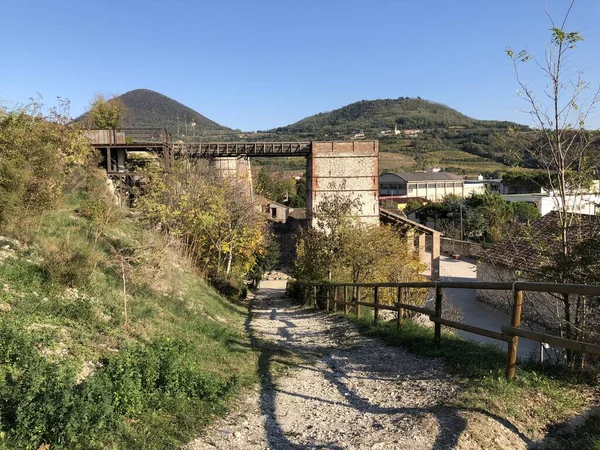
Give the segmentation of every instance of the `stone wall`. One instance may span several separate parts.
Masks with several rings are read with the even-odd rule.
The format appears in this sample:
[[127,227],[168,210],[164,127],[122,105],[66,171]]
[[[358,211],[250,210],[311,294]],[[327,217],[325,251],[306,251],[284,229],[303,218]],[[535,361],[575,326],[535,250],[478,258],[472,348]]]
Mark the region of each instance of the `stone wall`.
[[[461,256],[475,258],[480,255],[484,248],[480,244],[466,241],[464,241],[441,237],[440,244],[440,250],[442,254],[453,255],[457,254]],[[426,249],[430,252],[432,243],[432,237],[427,234],[426,241]]]
[[[539,325],[548,331],[554,333],[558,332],[559,324],[559,318],[563,317],[561,301],[555,295],[544,293],[528,292],[524,292],[522,312],[522,320],[528,322]],[[501,265],[495,265],[483,260],[479,260],[477,264],[477,281],[488,282],[500,282],[531,281],[519,276],[513,270]],[[497,308],[509,314],[512,312],[513,298],[513,291],[485,290],[477,290],[477,300],[478,300]]]
[[441,252],[447,254],[451,255],[458,254],[462,256],[473,257],[473,258],[479,256],[483,250],[483,248],[480,244],[471,242],[441,237]]

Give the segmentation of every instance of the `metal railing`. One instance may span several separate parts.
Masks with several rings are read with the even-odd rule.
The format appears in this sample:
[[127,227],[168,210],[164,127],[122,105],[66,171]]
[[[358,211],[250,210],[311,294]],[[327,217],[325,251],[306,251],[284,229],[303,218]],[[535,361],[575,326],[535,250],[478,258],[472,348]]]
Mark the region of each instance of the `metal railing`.
[[[317,297],[317,289],[325,292],[324,310],[337,311],[337,306],[343,306],[344,313],[348,314],[351,307],[356,308],[356,312],[359,317],[363,306],[373,308],[373,318],[375,323],[379,323],[379,310],[395,311],[397,315],[397,326],[401,330],[405,310],[411,311],[427,315],[434,324],[434,340],[437,345],[441,345],[441,325],[494,339],[508,343],[505,374],[508,379],[514,379],[516,369],[519,337],[579,352],[600,356],[600,345],[564,338],[559,336],[520,329],[523,301],[523,292],[535,292],[595,296],[600,296],[600,285],[586,285],[528,282],[481,282],[459,281],[439,281],[433,282],[387,283],[312,283],[294,282],[296,291],[304,302],[315,307],[320,307]],[[513,292],[513,302],[510,323],[498,330],[491,330],[443,318],[443,288],[455,289],[500,290]],[[407,291],[412,288],[427,288],[435,290],[435,304],[434,309],[418,306],[405,302]],[[394,289],[396,301],[391,304],[381,304],[380,295],[382,289]],[[364,290],[372,290],[373,302],[361,301],[361,295]]]

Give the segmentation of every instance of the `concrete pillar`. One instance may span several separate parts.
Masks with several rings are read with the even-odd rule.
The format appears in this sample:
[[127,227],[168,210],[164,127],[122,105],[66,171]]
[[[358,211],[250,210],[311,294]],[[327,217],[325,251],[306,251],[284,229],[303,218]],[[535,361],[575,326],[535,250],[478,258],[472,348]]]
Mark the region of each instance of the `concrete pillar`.
[[106,168],[107,172],[111,172],[112,170],[111,152],[111,148],[107,146],[106,151]]
[[431,262],[431,279],[435,280],[439,279],[440,275],[440,248],[441,234],[438,232],[434,232],[432,236]]
[[423,262],[425,254],[426,248],[426,233],[422,233],[418,235],[418,252],[419,260]]
[[379,178],[378,161],[379,145],[378,141],[348,141],[346,142],[313,142],[311,153],[307,159],[307,217],[309,226],[313,226],[313,217],[312,212],[323,199],[336,193],[352,197],[360,202],[361,208],[351,213],[363,223],[370,225],[379,225]]
[[407,245],[407,249],[409,253],[410,253],[414,252],[415,248],[414,244],[415,236],[415,232],[413,229],[409,229],[406,233]]
[[118,171],[120,172],[124,172],[126,168],[125,163],[126,157],[126,153],[125,149],[120,148],[118,149],[117,150],[117,159]]
[[226,178],[237,178],[237,157],[214,157],[209,160],[209,167],[215,170],[219,173],[221,177]]

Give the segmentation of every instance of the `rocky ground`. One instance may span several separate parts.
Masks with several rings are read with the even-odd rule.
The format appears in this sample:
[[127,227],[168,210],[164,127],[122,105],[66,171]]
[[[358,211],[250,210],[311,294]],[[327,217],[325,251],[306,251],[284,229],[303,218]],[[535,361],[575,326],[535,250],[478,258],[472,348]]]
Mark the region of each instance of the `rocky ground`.
[[[259,368],[261,385],[245,395],[228,415],[218,420],[199,437],[186,446],[187,450],[214,449],[463,449],[524,449],[526,444],[510,423],[481,411],[459,410],[445,405],[462,390],[462,382],[446,374],[441,360],[420,357],[395,347],[388,347],[377,339],[361,336],[350,322],[343,318],[303,309],[290,303],[283,295],[284,280],[264,281],[261,290],[253,301],[253,311],[247,323],[254,345],[260,349]],[[291,367],[284,375],[275,376],[275,367]],[[282,351],[300,356],[293,359],[282,357]]]

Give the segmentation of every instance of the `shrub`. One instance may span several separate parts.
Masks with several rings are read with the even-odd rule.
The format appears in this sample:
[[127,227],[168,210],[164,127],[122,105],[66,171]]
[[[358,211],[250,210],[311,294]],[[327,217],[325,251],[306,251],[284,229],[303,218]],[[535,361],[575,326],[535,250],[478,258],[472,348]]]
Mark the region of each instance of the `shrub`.
[[64,363],[60,365],[49,362],[35,349],[43,344],[17,325],[3,322],[0,327],[0,431],[15,448],[39,448],[42,443],[51,444],[53,449],[72,448],[102,448],[102,433],[109,429],[113,429],[126,418],[134,418],[142,412],[168,399],[177,398],[183,400],[198,399],[210,404],[218,402],[230,392],[237,382],[235,375],[224,381],[215,375],[202,371],[194,357],[194,352],[184,342],[159,339],[151,342],[146,346],[132,344],[104,362],[106,366],[77,385],[75,367]]
[[42,255],[43,257],[42,268],[46,274],[48,280],[53,283],[60,284],[70,287],[83,286],[89,282],[98,259],[98,257],[88,244],[82,241],[74,241],[67,238],[62,238],[54,242],[49,241],[42,244]]
[[61,110],[64,105],[51,109],[47,115],[43,111],[43,105],[35,102],[20,110],[12,111],[0,110],[0,224],[4,225],[11,224],[17,226],[22,218],[51,209],[60,203],[66,175],[72,167],[84,164],[92,153],[88,143],[76,129],[65,125],[68,112]]
[[245,299],[247,295],[247,287],[242,279],[236,277],[223,275],[216,275],[209,280],[211,285],[222,295],[234,301]]

